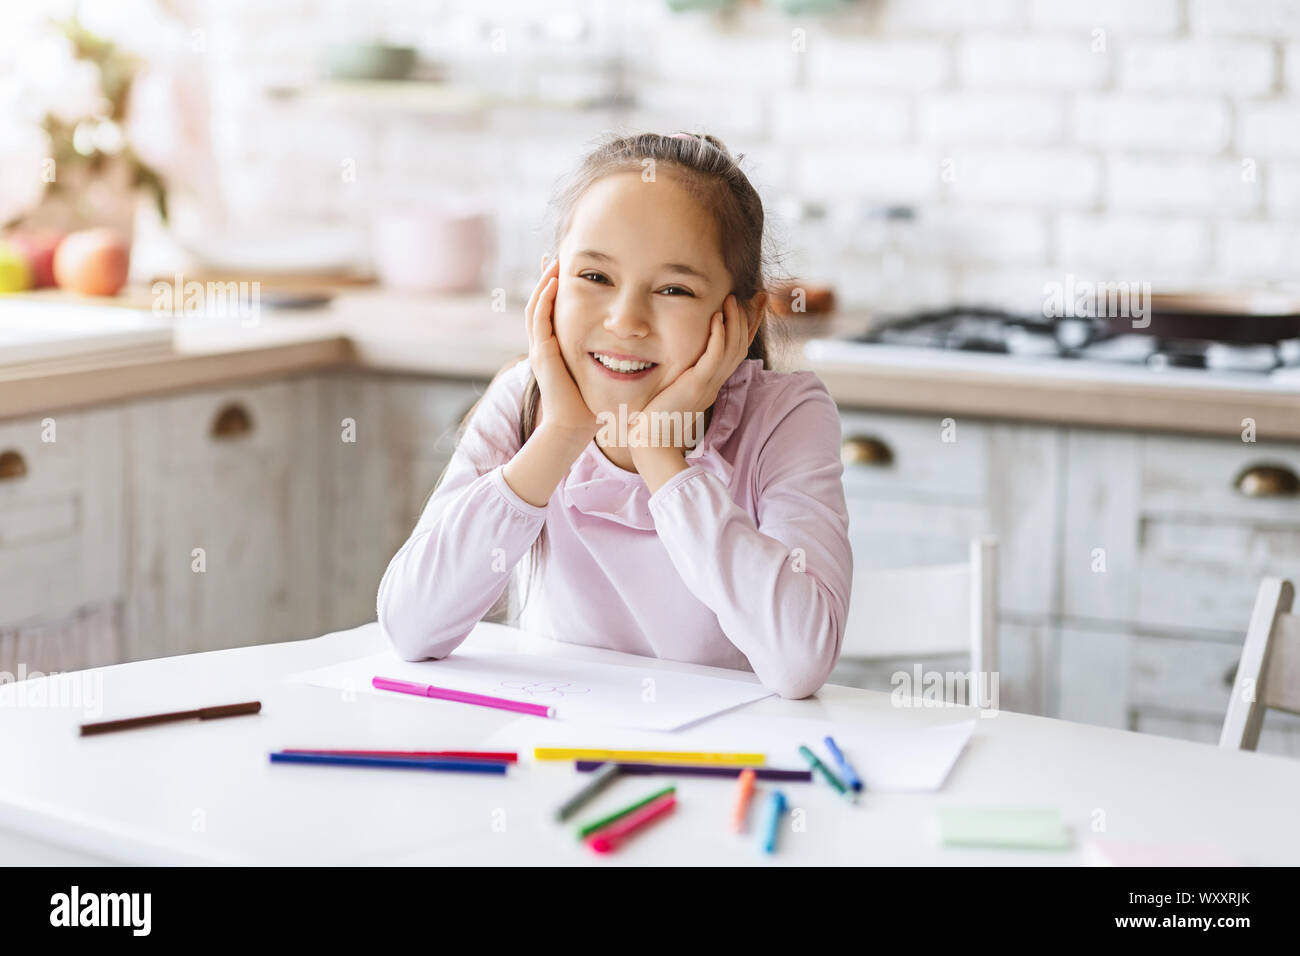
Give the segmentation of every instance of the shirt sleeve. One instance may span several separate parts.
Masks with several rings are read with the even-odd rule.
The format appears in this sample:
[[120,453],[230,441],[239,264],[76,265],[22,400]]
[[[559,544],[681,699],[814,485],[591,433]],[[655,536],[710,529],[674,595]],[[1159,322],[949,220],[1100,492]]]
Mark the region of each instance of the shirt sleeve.
[[815,388],[805,390],[765,441],[757,468],[757,522],[734,502],[722,480],[696,466],[675,474],[649,500],[657,532],[682,579],[695,596],[715,612],[725,636],[745,655],[762,683],[785,698],[801,698],[813,694],[825,683],[839,656],[851,592],[852,558],[839,452],[840,426],[837,408],[819,382]]
[[544,525],[545,509],[524,501],[505,483],[503,467],[521,447],[518,435],[523,387],[528,370],[522,363],[497,377],[475,410],[439,484],[427,502],[412,534],[391,560],[377,590],[378,622],[400,656],[408,660],[446,657],[459,645],[504,592],[516,564],[529,550]]

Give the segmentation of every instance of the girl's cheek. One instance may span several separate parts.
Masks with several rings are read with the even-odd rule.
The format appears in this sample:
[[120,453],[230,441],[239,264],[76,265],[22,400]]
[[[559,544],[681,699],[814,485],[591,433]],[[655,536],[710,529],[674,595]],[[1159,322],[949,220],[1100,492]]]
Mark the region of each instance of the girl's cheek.
[[568,324],[576,324],[577,318],[591,310],[591,283],[561,275],[556,301],[554,314],[557,328],[562,321]]
[[577,323],[575,319],[576,315],[574,296],[570,287],[562,281],[557,291],[553,314],[553,323],[556,334],[562,339],[572,332]]
[[680,344],[674,350],[676,361],[683,369],[696,363],[703,354],[707,346],[709,333],[709,321],[707,317],[700,321],[693,321],[681,328],[676,337],[676,341]]
[[573,363],[581,356],[584,342],[584,331],[581,319],[582,313],[581,308],[576,308],[572,296],[565,297],[565,291],[562,287],[558,294],[553,315],[553,325],[555,334],[566,362]]

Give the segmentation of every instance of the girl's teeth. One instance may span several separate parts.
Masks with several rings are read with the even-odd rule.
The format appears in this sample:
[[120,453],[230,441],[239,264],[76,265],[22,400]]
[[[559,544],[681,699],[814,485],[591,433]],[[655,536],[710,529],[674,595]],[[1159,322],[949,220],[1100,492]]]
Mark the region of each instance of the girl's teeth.
[[608,369],[623,373],[636,372],[650,367],[655,363],[615,359],[597,353],[593,353],[596,359]]

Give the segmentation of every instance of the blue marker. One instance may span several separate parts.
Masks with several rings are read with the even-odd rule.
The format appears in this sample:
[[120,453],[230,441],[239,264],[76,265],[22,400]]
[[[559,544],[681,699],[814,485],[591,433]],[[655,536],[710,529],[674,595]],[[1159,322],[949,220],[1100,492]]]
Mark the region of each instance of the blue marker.
[[270,762],[323,765],[329,766],[373,767],[412,770],[445,771],[490,774],[506,774],[506,767],[504,763],[479,760],[447,759],[418,759],[403,757],[385,757],[350,755],[327,755],[271,752]]
[[769,805],[769,816],[765,830],[762,847],[764,852],[770,854],[775,851],[778,828],[783,814],[786,808],[786,799],[781,791],[773,791]]
[[832,737],[828,736],[825,739],[825,744],[846,778],[847,782],[855,792],[863,791],[863,785],[845,756],[837,746]]

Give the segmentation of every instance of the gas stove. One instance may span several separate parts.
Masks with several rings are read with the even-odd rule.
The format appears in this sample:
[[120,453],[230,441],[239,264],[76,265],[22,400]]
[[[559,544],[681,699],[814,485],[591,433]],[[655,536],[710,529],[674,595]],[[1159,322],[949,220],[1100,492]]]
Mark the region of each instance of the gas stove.
[[1081,378],[1110,378],[1151,381],[1164,377],[1186,384],[1193,382],[1230,387],[1283,387],[1300,389],[1300,338],[1266,342],[1234,342],[1160,337],[1148,334],[1115,332],[1112,325],[1085,317],[1046,317],[978,307],[955,307],[888,318],[866,333],[843,338],[811,340],[805,347],[806,356],[815,361],[931,365],[944,368],[983,368]]

